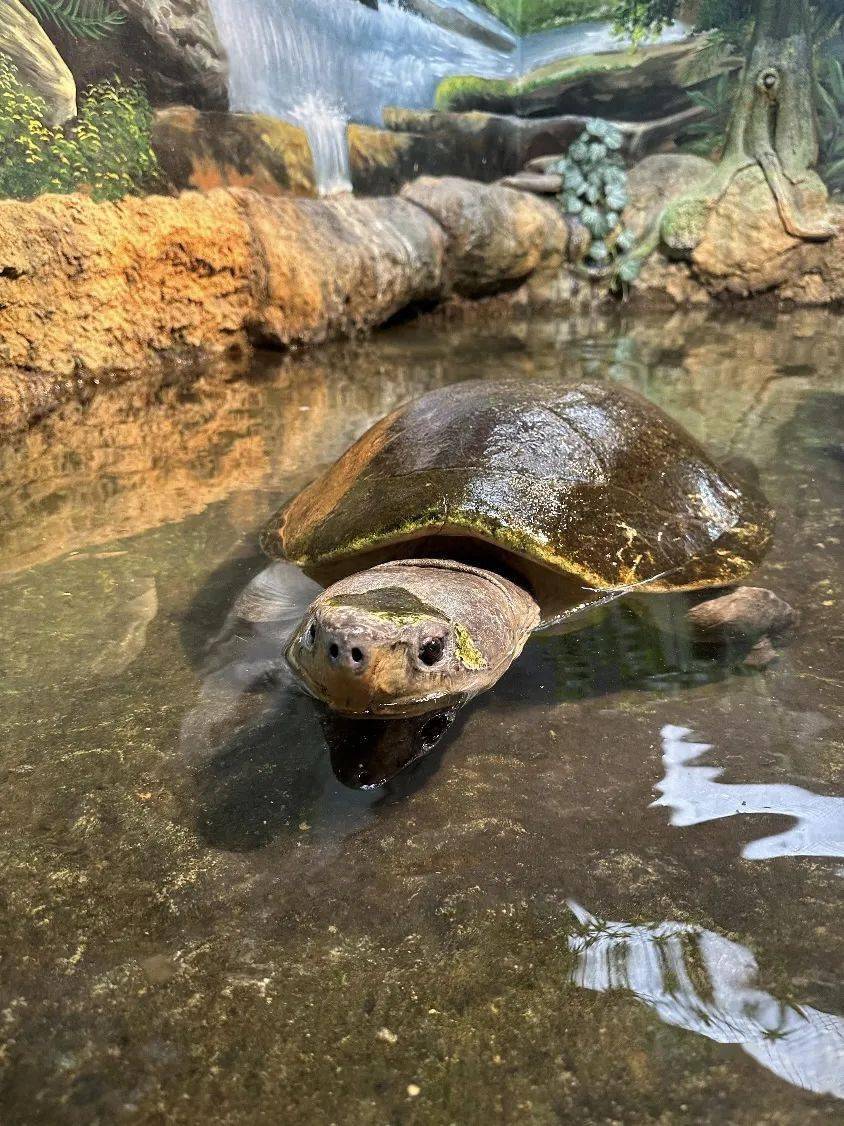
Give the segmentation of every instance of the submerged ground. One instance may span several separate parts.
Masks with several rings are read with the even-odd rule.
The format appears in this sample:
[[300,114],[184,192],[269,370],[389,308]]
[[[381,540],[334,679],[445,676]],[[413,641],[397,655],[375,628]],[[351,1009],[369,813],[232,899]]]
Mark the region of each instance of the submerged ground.
[[[815,1122],[839,1120],[844,1069],[842,758],[842,321],[831,313],[717,315],[453,324],[425,321],[296,360],[263,359],[250,372],[134,385],[67,409],[0,454],[2,886],[0,924],[0,1119],[10,1123]],[[353,792],[335,779],[323,726],[309,701],[260,688],[228,712],[203,674],[209,645],[237,593],[261,565],[253,547],[259,522],[374,420],[403,399],[452,380],[503,375],[613,378],[637,388],[674,414],[719,455],[750,459],[781,516],[776,545],[759,578],[801,609],[801,635],[777,668],[745,675],[652,631],[621,608],[583,635],[534,642],[497,690],[468,710],[437,753],[381,790]],[[334,765],[361,751],[333,741]]]

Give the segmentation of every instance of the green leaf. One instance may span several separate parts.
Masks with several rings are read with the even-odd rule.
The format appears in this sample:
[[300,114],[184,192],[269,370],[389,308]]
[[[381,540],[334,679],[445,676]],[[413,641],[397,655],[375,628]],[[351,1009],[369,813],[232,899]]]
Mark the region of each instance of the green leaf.
[[627,191],[620,188],[613,187],[607,189],[606,196],[607,205],[613,210],[622,212],[629,202],[629,197]]
[[621,264],[618,270],[617,276],[619,280],[628,284],[633,284],[638,278],[641,272],[642,263],[636,259],[630,259]]
[[610,256],[610,252],[605,242],[599,239],[593,242],[590,248],[589,255],[594,260],[599,263],[603,263],[609,260]]
[[101,39],[112,33],[125,22],[125,16],[123,12],[111,8],[107,0],[24,0],[27,7],[42,21],[51,22],[74,38]]
[[564,184],[567,191],[583,192],[587,185],[587,181],[579,169],[573,168],[564,175]]
[[637,237],[633,231],[629,228],[625,228],[618,236],[616,240],[616,247],[621,253],[625,253],[632,249],[636,243]]
[[584,209],[585,205],[584,203],[577,194],[572,193],[565,196],[565,210],[569,213],[579,215]]

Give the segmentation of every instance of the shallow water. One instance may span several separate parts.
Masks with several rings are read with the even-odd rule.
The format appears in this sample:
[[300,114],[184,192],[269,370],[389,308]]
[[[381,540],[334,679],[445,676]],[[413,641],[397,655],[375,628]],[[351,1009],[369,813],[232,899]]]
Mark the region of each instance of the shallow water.
[[[696,315],[454,323],[427,320],[292,361],[265,356],[247,373],[211,371],[196,380],[138,383],[68,408],[0,454],[2,913],[0,917],[0,1116],[4,1122],[775,1122],[839,1121],[844,1084],[842,709],[842,323],[831,313],[768,315]],[[213,643],[237,594],[262,565],[253,546],[260,521],[374,420],[407,397],[454,380],[501,375],[610,378],[637,388],[672,413],[718,454],[752,461],[780,516],[776,545],[758,577],[801,609],[801,633],[775,669],[754,674],[653,631],[621,606],[581,634],[535,640],[497,689],[464,711],[435,751],[382,787],[361,791],[343,784],[373,757],[405,754],[384,741],[351,747],[349,731],[328,729],[312,703],[264,675],[260,643],[239,672]]]

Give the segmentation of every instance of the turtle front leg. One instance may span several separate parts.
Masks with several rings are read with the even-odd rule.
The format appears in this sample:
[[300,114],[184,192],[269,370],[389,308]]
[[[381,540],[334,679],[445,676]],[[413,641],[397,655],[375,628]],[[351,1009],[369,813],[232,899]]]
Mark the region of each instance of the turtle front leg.
[[739,645],[748,649],[744,664],[755,668],[765,668],[777,659],[776,643],[785,643],[794,635],[800,616],[790,605],[772,591],[763,588],[741,587],[726,594],[719,595],[702,601],[687,612],[687,619],[695,641],[704,644],[724,645],[729,644]]

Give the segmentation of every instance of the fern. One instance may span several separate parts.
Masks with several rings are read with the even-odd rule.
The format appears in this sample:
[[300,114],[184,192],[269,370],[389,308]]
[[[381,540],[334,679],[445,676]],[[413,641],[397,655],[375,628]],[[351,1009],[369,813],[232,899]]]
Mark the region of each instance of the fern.
[[115,31],[123,24],[125,17],[123,13],[110,7],[107,0],[22,0],[41,22],[51,22],[63,31],[75,38],[102,39]]

